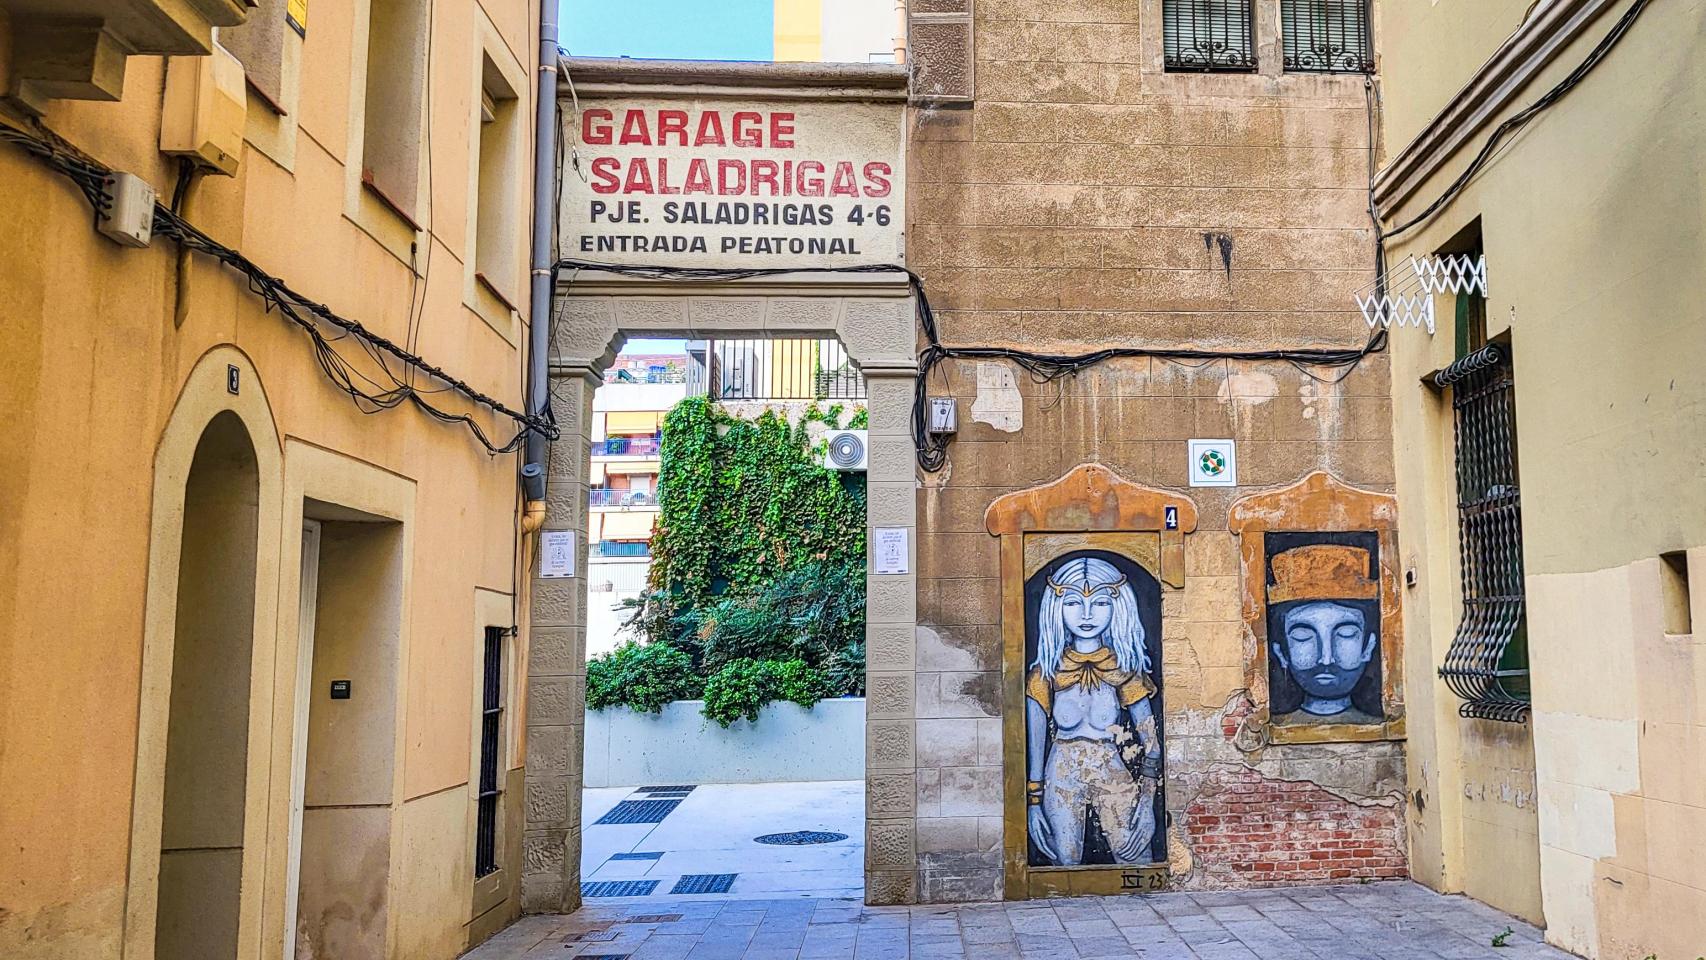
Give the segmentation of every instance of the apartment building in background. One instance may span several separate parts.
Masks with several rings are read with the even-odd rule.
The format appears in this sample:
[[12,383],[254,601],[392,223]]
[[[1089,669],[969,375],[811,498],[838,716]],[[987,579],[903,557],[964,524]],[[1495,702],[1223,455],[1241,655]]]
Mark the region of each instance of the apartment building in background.
[[588,584],[587,657],[613,649],[626,635],[621,628],[631,613],[622,602],[639,598],[647,586],[651,542],[659,511],[657,496],[663,421],[669,410],[686,395],[686,354],[657,355],[624,353],[618,356],[595,395],[591,433],[591,470],[588,489]]
[[773,19],[773,59],[778,62],[867,63],[895,63],[903,61],[905,53],[904,0],[774,0]]
[[770,410],[795,420],[810,405],[843,405],[848,420],[862,404],[865,383],[838,341],[798,339],[681,340],[681,354],[619,353],[594,396],[588,498],[588,584],[587,657],[597,656],[633,636],[622,629],[633,610],[623,604],[640,597],[648,585],[651,537],[657,524],[664,422],[669,410],[685,396],[708,396],[734,415],[751,418]]
[[[1706,20],[1702,4],[1601,0],[1394,1],[1381,4],[1385,160],[1373,187],[1387,236],[1388,296],[1414,299],[1396,313],[1416,323],[1391,329],[1392,395],[1408,644],[1411,873],[1424,884],[1472,896],[1545,926],[1547,941],[1588,958],[1697,956],[1706,942],[1706,895],[1691,857],[1706,841],[1706,659],[1700,626],[1706,602],[1706,482],[1702,315],[1700,155],[1706,147],[1699,42]],[[1452,287],[1424,291],[1414,264],[1420,260]]]
[[524,403],[528,236],[539,3],[472,0],[193,0],[2,0],[0,14],[0,207],[5,213],[0,403],[12,425],[0,447],[0,954],[8,958],[454,958],[520,914],[522,668],[528,651],[517,457],[500,449],[516,436]]

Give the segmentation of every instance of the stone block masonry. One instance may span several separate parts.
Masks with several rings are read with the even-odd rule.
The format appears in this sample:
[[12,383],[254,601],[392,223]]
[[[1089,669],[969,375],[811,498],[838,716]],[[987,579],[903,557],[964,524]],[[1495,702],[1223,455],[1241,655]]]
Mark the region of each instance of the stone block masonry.
[[[1403,875],[1405,846],[1402,723],[1370,742],[1275,743],[1268,735],[1267,644],[1245,622],[1252,595],[1230,514],[1236,500],[1289,487],[1317,471],[1376,495],[1392,492],[1390,383],[1383,353],[1344,374],[1318,378],[1287,363],[1225,360],[1189,365],[1135,358],[1106,362],[1054,383],[1038,383],[1004,360],[948,360],[933,371],[928,392],[957,400],[960,424],[943,471],[921,476],[917,498],[918,548],[916,662],[917,895],[923,901],[975,900],[1003,887],[1002,845],[978,826],[1016,801],[1001,794],[1001,751],[982,727],[1024,707],[1003,697],[1002,619],[995,539],[984,535],[983,513],[999,496],[1051,484],[1083,463],[1100,463],[1131,483],[1191,498],[1201,522],[1184,540],[1184,588],[1166,592],[1160,662],[1172,887],[1227,887]],[[1372,277],[1374,244],[1367,212],[1368,128],[1363,76],[1285,73],[1279,50],[1279,0],[1254,0],[1258,68],[1253,74],[1169,74],[1162,64],[1162,0],[983,0],[971,6],[976,93],[967,105],[915,104],[908,119],[908,264],[925,279],[943,343],[1069,354],[1136,344],[1234,350],[1361,345],[1369,334],[1348,294]],[[1236,440],[1239,488],[1189,488],[1185,445],[1192,437]],[[1402,685],[1387,690],[1388,721],[1402,721]]]

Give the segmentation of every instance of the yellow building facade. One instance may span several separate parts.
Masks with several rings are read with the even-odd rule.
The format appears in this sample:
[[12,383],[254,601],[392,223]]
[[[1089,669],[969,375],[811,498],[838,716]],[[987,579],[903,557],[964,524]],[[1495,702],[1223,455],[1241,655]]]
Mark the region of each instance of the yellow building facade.
[[861,63],[898,62],[905,58],[905,0],[774,0],[772,13],[773,35],[772,60],[779,62],[848,62]]
[[1431,298],[1436,327],[1392,330],[1392,391],[1408,649],[1411,872],[1440,890],[1461,891],[1545,926],[1548,941],[1588,958],[1697,957],[1706,941],[1706,893],[1689,856],[1706,845],[1706,660],[1696,627],[1706,610],[1706,485],[1701,272],[1700,156],[1706,145],[1698,53],[1706,6],[1633,0],[1391,0],[1380,5],[1385,164],[1373,187],[1387,237],[1388,293],[1426,300],[1410,259],[1457,265],[1460,280],[1484,266],[1484,280]]
[[[0,1],[0,189],[6,268],[0,272],[0,405],[13,425],[0,440],[0,955],[9,958],[452,958],[520,914],[521,689],[526,643],[516,454],[487,452],[515,437],[524,404],[529,196],[538,3],[477,0],[260,1],[76,0],[52,4]],[[257,294],[265,283],[167,236],[179,221],[286,286],[298,323]],[[71,170],[131,173],[96,190],[113,215],[100,220]],[[151,220],[155,235],[141,247],[102,235]]]

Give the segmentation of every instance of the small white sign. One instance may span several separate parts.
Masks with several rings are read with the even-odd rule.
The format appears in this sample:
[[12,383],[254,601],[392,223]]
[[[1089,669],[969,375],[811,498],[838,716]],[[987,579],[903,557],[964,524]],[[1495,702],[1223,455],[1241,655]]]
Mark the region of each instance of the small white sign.
[[574,531],[543,531],[541,537],[540,578],[566,578],[575,576],[576,546],[576,535]]
[[874,529],[873,554],[873,574],[894,574],[903,575],[909,573],[909,539],[910,529],[905,527],[887,527]]
[[1231,439],[1190,439],[1188,445],[1190,486],[1237,486],[1235,444]]

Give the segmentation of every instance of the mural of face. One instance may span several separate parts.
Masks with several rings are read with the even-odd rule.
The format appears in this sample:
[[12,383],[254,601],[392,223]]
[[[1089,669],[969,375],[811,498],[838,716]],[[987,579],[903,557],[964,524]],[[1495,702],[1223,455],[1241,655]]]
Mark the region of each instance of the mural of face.
[[1286,613],[1283,622],[1284,639],[1273,644],[1274,654],[1304,691],[1303,710],[1316,715],[1330,715],[1344,712],[1350,705],[1350,693],[1360,680],[1377,647],[1377,633],[1367,630],[1363,613],[1355,607],[1327,600],[1298,604]]
[[1068,593],[1062,599],[1061,615],[1064,626],[1077,638],[1083,640],[1093,640],[1105,633],[1113,617],[1114,599],[1108,591],[1099,591],[1087,598],[1078,593]]

